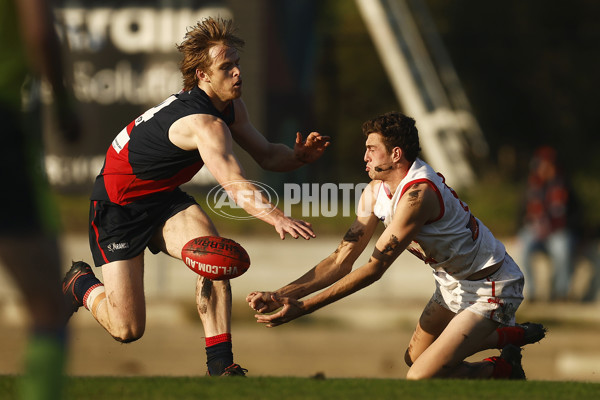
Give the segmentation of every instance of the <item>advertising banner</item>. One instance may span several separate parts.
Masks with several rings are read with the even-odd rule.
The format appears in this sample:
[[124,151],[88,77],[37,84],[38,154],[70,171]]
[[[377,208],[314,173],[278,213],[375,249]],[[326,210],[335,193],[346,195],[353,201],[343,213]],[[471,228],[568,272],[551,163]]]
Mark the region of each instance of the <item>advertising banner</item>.
[[[87,192],[101,167],[106,150],[114,138],[122,128],[145,111],[181,89],[182,81],[178,66],[180,56],[175,46],[183,40],[186,30],[208,16],[230,18],[234,17],[229,8],[220,1],[74,1],[57,1],[55,11],[57,30],[62,41],[67,65],[72,68],[74,80],[74,92],[82,124],[82,138],[77,146],[67,146],[57,133],[52,113],[46,111],[46,167],[50,183],[61,191]],[[50,94],[43,86],[42,99],[47,105],[52,102]],[[202,180],[202,173],[196,178]]]

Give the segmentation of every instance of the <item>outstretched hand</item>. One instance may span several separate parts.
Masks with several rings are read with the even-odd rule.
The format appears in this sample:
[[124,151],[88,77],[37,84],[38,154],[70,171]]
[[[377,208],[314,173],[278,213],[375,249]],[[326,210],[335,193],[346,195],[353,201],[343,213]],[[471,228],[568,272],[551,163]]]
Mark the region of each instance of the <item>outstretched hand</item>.
[[306,163],[310,163],[315,161],[320,158],[325,150],[330,144],[330,137],[321,135],[317,132],[311,132],[304,141],[301,133],[297,132],[294,148],[294,157],[299,161]]
[[273,300],[274,293],[272,292],[253,291],[246,297],[249,307],[256,311],[260,313],[269,313],[274,311],[283,306],[280,302]]
[[276,230],[279,234],[281,239],[285,239],[286,233],[291,235],[295,240],[300,236],[307,240],[316,236],[312,228],[312,224],[308,222],[302,220],[291,218],[292,217],[283,216],[280,220],[276,222],[274,226]]
[[278,326],[291,321],[305,314],[306,313],[303,308],[303,302],[297,300],[289,297],[280,297],[273,293],[271,295],[271,302],[283,305],[283,308],[279,311],[273,314],[255,314],[258,323],[264,323],[269,328]]

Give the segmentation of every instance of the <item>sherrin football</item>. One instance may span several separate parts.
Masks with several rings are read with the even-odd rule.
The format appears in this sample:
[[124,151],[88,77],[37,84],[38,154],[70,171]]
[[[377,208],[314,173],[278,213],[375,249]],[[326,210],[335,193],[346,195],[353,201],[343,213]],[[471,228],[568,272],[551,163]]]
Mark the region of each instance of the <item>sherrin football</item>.
[[214,280],[224,280],[236,278],[246,272],[250,265],[250,259],[248,254],[242,246],[233,240],[221,237],[213,236],[203,236],[190,240],[182,249],[181,255],[183,261],[191,270],[204,277]]

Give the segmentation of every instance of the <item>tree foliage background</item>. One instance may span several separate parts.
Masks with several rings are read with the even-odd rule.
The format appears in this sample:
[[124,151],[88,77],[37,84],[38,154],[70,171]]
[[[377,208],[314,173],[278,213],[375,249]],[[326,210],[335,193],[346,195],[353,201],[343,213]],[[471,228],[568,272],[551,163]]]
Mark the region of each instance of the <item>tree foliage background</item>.
[[[557,148],[564,165],[571,177],[581,200],[588,230],[600,236],[600,159],[597,155],[600,145],[597,124],[598,93],[600,86],[600,2],[593,0],[539,0],[494,2],[477,0],[404,0],[409,4],[420,1],[427,5],[468,97],[491,151],[484,165],[478,166],[479,184],[458,193],[478,216],[499,235],[514,234],[518,228],[517,213],[531,155],[538,145],[549,144]],[[260,41],[262,52],[244,54],[245,62],[256,56],[254,64],[260,65],[260,72],[246,76],[248,82],[257,81],[266,93],[263,133],[272,141],[290,144],[291,132],[318,131],[333,138],[333,144],[321,161],[288,174],[253,171],[252,178],[261,180],[279,189],[284,182],[325,182],[358,183],[367,181],[363,162],[364,146],[361,125],[365,120],[387,111],[401,109],[354,0],[185,0],[163,0],[156,3],[162,6],[202,6],[211,2],[229,4],[235,10],[256,7],[255,13],[238,12],[236,17],[243,26],[259,27],[263,34],[246,40]],[[79,208],[73,207],[81,199],[61,199],[68,226],[87,227],[87,196],[91,183],[85,187],[85,196]],[[129,110],[128,117],[111,117],[109,122],[119,127],[133,115]],[[90,121],[96,125],[101,105],[93,105]],[[116,129],[107,129],[107,141],[97,153],[103,153]],[[80,210],[81,222],[71,223],[74,208]],[[148,4],[137,0],[131,0],[132,4]]]
[[[598,92],[600,88],[600,3],[592,0],[575,0],[567,3],[550,0],[489,2],[474,0],[426,0],[427,4],[468,96],[491,149],[489,169],[481,171],[481,184],[460,195],[481,206],[481,212],[490,216],[506,234],[516,230],[516,209],[527,172],[528,163],[534,149],[545,143],[558,149],[563,165],[572,178],[585,208],[586,221],[591,229],[600,223],[600,214],[595,206],[600,200],[600,159],[597,155],[600,145],[597,124]],[[322,179],[343,178],[347,181],[361,181],[365,179],[362,161],[364,142],[360,129],[361,122],[380,113],[400,108],[355,3],[347,0],[327,0],[318,2],[316,81],[314,95],[316,125],[321,132],[333,136],[335,144],[330,153],[327,172],[320,171]]]

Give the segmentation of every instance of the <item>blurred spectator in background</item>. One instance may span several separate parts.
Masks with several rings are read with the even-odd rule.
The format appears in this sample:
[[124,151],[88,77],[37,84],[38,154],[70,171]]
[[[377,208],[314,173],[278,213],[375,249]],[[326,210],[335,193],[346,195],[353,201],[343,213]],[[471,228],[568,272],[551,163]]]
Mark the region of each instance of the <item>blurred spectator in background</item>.
[[3,191],[0,197],[0,260],[10,273],[28,311],[31,325],[25,356],[25,375],[19,386],[21,399],[62,399],[62,378],[65,361],[66,334],[65,329],[65,309],[60,288],[61,266],[57,241],[57,212],[52,208],[51,196],[43,168],[41,104],[39,98],[39,78],[44,77],[52,87],[55,107],[64,137],[73,142],[79,134],[78,124],[73,107],[73,96],[64,82],[65,77],[61,58],[59,41],[54,29],[52,11],[48,2],[44,0],[0,0],[0,119],[2,123],[0,154],[0,172]]
[[546,253],[550,259],[553,270],[553,275],[550,293],[550,300],[566,300],[569,293],[571,278],[573,274],[574,252],[580,222],[579,209],[575,195],[557,159],[557,151],[550,146],[542,146],[536,150],[530,164],[530,169],[522,209],[520,213],[521,229],[519,236],[523,251],[521,265],[524,271],[526,279],[526,287],[529,299],[536,300],[538,296],[535,277],[533,273],[532,260],[535,253],[540,251]]

